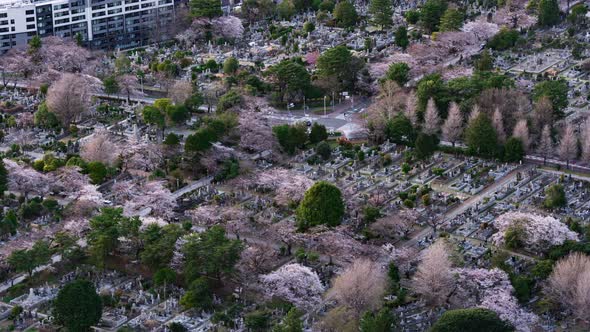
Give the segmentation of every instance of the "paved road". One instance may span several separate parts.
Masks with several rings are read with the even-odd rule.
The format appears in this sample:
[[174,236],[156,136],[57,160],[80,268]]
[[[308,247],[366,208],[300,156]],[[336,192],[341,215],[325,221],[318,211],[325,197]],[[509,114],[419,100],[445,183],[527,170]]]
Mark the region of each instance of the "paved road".
[[[485,197],[491,194],[511,181],[512,181],[518,172],[527,172],[532,166],[530,165],[522,165],[507,174],[498,181],[497,181],[477,194],[464,201],[455,208],[445,213],[439,220],[450,220],[463,213]],[[410,247],[415,245],[422,239],[433,234],[433,230],[431,227],[427,227],[412,238],[401,245],[403,247]]]

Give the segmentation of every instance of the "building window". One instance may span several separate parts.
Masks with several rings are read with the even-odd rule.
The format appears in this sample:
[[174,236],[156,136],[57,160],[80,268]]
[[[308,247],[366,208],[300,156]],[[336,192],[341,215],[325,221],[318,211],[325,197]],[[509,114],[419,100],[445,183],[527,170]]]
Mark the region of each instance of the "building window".
[[28,15],[33,15],[34,14],[34,10],[26,10],[25,14]]
[[31,29],[35,29],[35,25],[33,24],[29,25],[27,25],[26,28],[27,30]]

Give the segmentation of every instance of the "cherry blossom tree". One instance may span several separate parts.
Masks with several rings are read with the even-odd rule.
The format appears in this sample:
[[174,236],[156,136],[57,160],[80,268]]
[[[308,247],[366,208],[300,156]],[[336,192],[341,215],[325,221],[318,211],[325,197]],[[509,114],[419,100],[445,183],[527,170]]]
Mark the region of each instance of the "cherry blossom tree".
[[383,245],[381,249],[383,250],[386,260],[385,264],[393,261],[398,268],[400,273],[408,275],[408,274],[412,268],[412,265],[417,262],[420,258],[420,253],[418,249],[414,247],[400,247],[396,248],[393,244],[388,243]]
[[89,162],[95,161],[103,163],[110,166],[114,164],[119,155],[119,148],[113,141],[114,139],[107,130],[98,129],[91,135],[81,140],[80,156],[85,160]]
[[449,113],[442,128],[443,137],[446,141],[451,142],[454,146],[456,141],[462,137],[463,131],[463,116],[461,111],[456,103],[452,102],[450,106]]
[[523,145],[525,152],[528,152],[530,147],[530,138],[528,124],[526,119],[520,119],[516,124],[514,128],[512,136],[520,139]]
[[238,39],[242,37],[244,32],[244,28],[242,23],[240,19],[234,16],[220,16],[222,17],[214,18],[211,22],[212,26],[215,34],[226,39],[231,40]]
[[573,126],[574,125],[568,124],[565,129],[559,144],[558,151],[560,158],[566,160],[567,164],[567,167],[569,167],[569,162],[577,157],[578,153],[578,139]]
[[590,120],[587,119],[584,125],[584,128],[582,132],[582,136],[581,138],[582,142],[581,146],[582,150],[582,159],[587,162],[589,162],[590,160]]
[[161,146],[143,138],[132,137],[127,142],[125,149],[121,150],[121,154],[124,170],[134,170],[146,172],[153,172],[164,160],[163,150]]
[[119,85],[121,93],[127,96],[127,101],[129,103],[132,96],[140,96],[144,95],[139,88],[140,86],[138,79],[136,75],[124,74],[126,75],[121,75],[117,77],[117,81]]
[[164,185],[164,181],[153,181],[140,185],[138,184],[132,187],[130,199],[124,204],[124,214],[127,216],[139,216],[141,217],[151,215],[155,217],[161,217],[169,220],[173,217],[177,202],[171,193]]
[[518,227],[525,233],[521,236],[525,249],[541,252],[550,248],[551,246],[563,244],[567,240],[571,240],[578,241],[577,233],[570,230],[565,224],[550,216],[542,216],[537,214],[520,212],[509,212],[500,216],[494,220],[494,227],[498,229],[498,232],[492,236],[492,240],[496,245],[500,245],[504,244],[506,231],[514,227]]
[[87,77],[77,74],[64,74],[60,79],[52,84],[49,89],[47,95],[46,103],[50,111],[56,114],[62,125],[67,127],[72,123],[81,118],[88,110],[91,102],[92,92],[96,89],[96,85]]
[[438,110],[432,97],[428,101],[424,118],[424,123],[422,129],[423,132],[428,135],[435,135],[439,131],[440,127],[440,118]]
[[174,82],[168,94],[168,96],[176,105],[180,105],[184,103],[193,93],[193,86],[189,81],[179,80]]
[[22,164],[9,159],[4,159],[4,163],[8,173],[8,187],[10,191],[21,193],[27,200],[29,194],[33,194],[41,196],[45,195],[49,188],[49,182],[47,177],[45,174],[38,172],[31,168]]
[[387,286],[387,281],[384,268],[379,264],[367,259],[360,259],[355,261],[340,275],[335,279],[332,288],[328,291],[327,298],[336,301],[340,304],[349,307],[359,317],[364,311],[377,309],[380,305]]
[[581,253],[572,253],[556,263],[544,289],[546,294],[556,303],[558,303],[569,312],[573,313],[574,317],[586,321],[590,319],[590,311],[587,309],[590,308],[590,257]]
[[426,249],[416,272],[412,280],[412,287],[415,292],[419,294],[432,306],[439,306],[446,302],[448,298],[455,286],[455,281],[452,274],[451,263],[449,256],[449,251],[445,242],[438,241]]
[[408,93],[406,100],[406,102],[404,111],[404,115],[409,119],[413,126],[416,126],[418,121],[417,111],[418,107],[418,100],[416,95],[414,91],[413,90]]
[[504,129],[503,119],[502,114],[497,107],[493,114],[492,121],[493,126],[496,132],[498,140],[501,142],[505,142],[506,138],[506,133]]
[[269,273],[273,266],[277,262],[278,256],[278,251],[267,244],[260,245],[251,245],[242,251],[242,255],[239,263],[238,264],[238,269],[243,276],[256,275],[262,273]]
[[269,150],[273,150],[275,140],[273,136],[272,129],[267,118],[263,116],[260,112],[247,111],[241,113],[239,119],[238,131],[240,135],[240,140],[239,145],[247,151],[257,153]]
[[308,267],[295,263],[282,266],[277,270],[271,273],[261,276],[260,280],[266,294],[270,297],[275,296],[283,298],[301,309],[308,310],[313,308],[322,302],[321,296],[324,290],[324,288],[317,274]]
[[477,306],[491,310],[497,313],[500,318],[510,323],[520,332],[530,332],[539,319],[536,315],[522,308],[519,304],[517,299],[512,295],[514,291],[507,273],[496,268],[491,270],[481,269],[459,268],[451,270],[456,278],[456,287],[450,300],[451,304],[455,307],[466,308]]
[[306,190],[310,188],[314,181],[294,171],[281,168],[274,168],[269,170],[264,171],[254,174],[253,176],[243,180],[241,186],[263,192],[273,192],[273,198],[279,205],[287,205],[291,202],[297,202],[301,200]]

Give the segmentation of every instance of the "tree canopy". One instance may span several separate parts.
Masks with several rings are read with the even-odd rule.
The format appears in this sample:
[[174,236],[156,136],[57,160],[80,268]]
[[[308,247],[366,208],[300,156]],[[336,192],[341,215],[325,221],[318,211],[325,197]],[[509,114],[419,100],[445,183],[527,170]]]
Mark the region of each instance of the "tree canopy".
[[441,317],[432,327],[430,331],[433,332],[454,332],[458,331],[465,332],[511,332],[515,330],[511,325],[501,320],[496,313],[488,309],[476,308],[472,308],[468,309],[464,309],[450,310],[444,313]]
[[324,181],[318,181],[311,188],[307,190],[296,211],[297,225],[298,230],[304,231],[311,227],[323,224],[330,226],[335,226],[339,225],[344,215],[344,205],[341,192],[336,186]]
[[102,315],[102,302],[100,297],[96,292],[94,285],[90,282],[85,280],[76,280],[64,286],[59,292],[53,304],[54,308],[54,315],[57,321],[62,324],[70,331],[81,332],[88,331],[90,327],[96,325],[99,321]]

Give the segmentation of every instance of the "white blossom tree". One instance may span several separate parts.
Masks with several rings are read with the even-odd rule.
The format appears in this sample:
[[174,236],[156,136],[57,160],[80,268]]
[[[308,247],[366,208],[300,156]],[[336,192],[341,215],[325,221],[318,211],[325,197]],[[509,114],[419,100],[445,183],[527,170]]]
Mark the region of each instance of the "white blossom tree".
[[449,257],[449,250],[445,241],[438,241],[426,249],[416,272],[412,280],[412,287],[415,292],[419,294],[432,306],[439,306],[446,302],[448,298],[455,286],[455,282],[451,269],[452,266]]
[[424,121],[422,129],[423,132],[428,135],[435,135],[440,129],[440,117],[436,106],[434,101],[431,97],[427,103],[426,112],[424,117]]
[[577,233],[570,230],[567,225],[550,216],[543,216],[531,213],[515,212],[509,212],[500,216],[494,220],[494,227],[498,229],[498,232],[492,236],[492,240],[495,244],[500,245],[504,244],[506,231],[517,227],[524,232],[521,237],[526,249],[540,252],[549,249],[551,246],[563,244],[566,240],[571,240],[578,241]]
[[502,114],[498,108],[496,108],[493,114],[492,121],[493,126],[496,132],[498,140],[501,142],[505,142],[506,138],[506,133],[504,129],[503,118]]
[[49,189],[49,182],[47,176],[44,174],[36,171],[30,167],[21,164],[9,159],[4,159],[5,166],[8,172],[8,187],[10,191],[16,192],[22,194],[27,199],[29,194],[35,194],[41,196],[45,195]]
[[571,253],[570,255],[558,261],[555,265],[551,274],[548,279],[545,289],[545,293],[555,302],[558,303],[569,312],[573,313],[574,317],[586,321],[590,319],[590,311],[587,309],[590,308],[590,257],[581,253]]
[[540,154],[543,158],[545,164],[545,162],[547,157],[551,155],[553,151],[554,147],[552,139],[549,125],[545,125],[542,130],[540,141],[536,149],[536,152]]
[[118,157],[119,155],[119,149],[118,145],[114,143],[114,139],[107,130],[99,130],[101,129],[95,131],[92,135],[83,139],[81,143],[80,155],[85,161],[92,162],[94,161],[103,163],[107,165],[112,166]]
[[442,130],[443,137],[446,141],[451,142],[454,146],[457,140],[458,140],[462,137],[464,124],[463,121],[463,116],[458,106],[454,101],[450,105],[449,113],[443,125]]
[[284,265],[275,271],[259,277],[265,292],[270,297],[275,296],[283,298],[301,309],[311,309],[320,304],[322,300],[321,296],[324,290],[324,288],[317,274],[308,267],[296,263]]
[[525,152],[528,152],[530,147],[530,138],[528,124],[526,119],[520,119],[516,124],[514,128],[512,136],[520,139],[523,145]]
[[558,151],[560,158],[566,160],[567,165],[568,169],[570,160],[575,159],[578,153],[578,138],[575,132],[574,127],[570,124],[568,124],[565,129],[559,144]]

